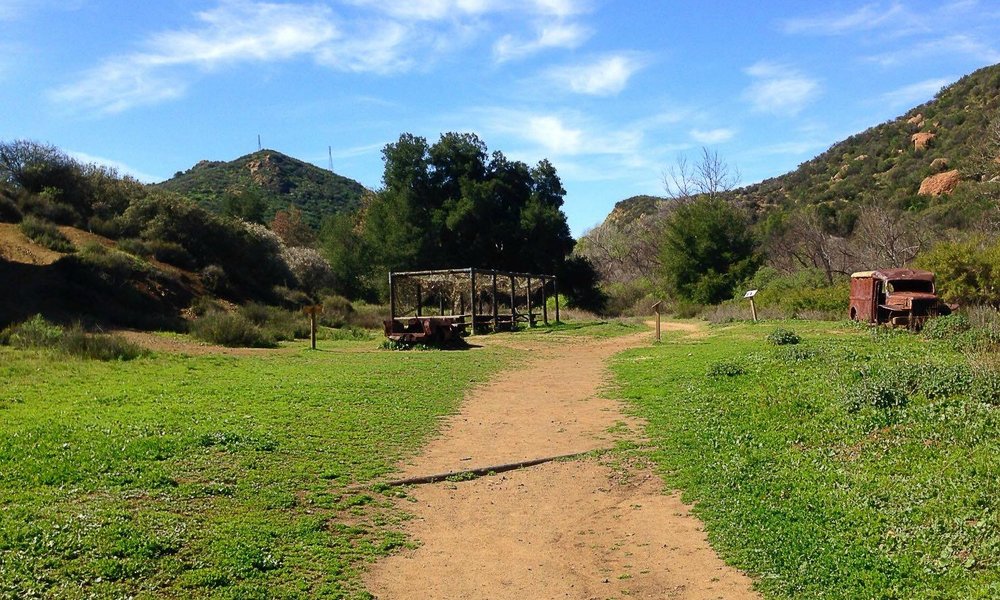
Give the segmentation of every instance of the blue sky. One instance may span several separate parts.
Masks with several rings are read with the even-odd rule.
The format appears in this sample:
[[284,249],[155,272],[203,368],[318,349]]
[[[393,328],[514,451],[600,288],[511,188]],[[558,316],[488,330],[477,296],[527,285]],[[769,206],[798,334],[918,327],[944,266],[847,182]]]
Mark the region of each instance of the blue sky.
[[1000,2],[980,0],[945,2],[697,2],[617,0],[325,0],[269,3],[246,0],[160,0],[156,2],[67,0],[0,0],[0,140],[31,139],[54,144],[83,160],[111,164],[146,181],[163,180],[203,159],[228,160],[256,150],[258,134],[265,146],[326,167],[331,146],[335,171],[377,189],[382,171],[380,148],[406,131],[435,140],[445,131],[474,131],[493,149],[532,165],[544,157],[554,162],[568,191],[565,209],[575,236],[601,221],[616,201],[636,194],[663,194],[662,172],[684,154],[694,160],[703,145],[717,151],[749,183],[784,173],[851,134],[899,115],[966,73],[1000,61]]

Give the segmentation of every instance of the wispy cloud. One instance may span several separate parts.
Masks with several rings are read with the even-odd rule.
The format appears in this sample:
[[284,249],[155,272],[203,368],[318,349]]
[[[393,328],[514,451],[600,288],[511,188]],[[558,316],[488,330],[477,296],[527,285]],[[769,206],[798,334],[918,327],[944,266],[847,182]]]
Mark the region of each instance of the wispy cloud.
[[529,56],[544,50],[556,48],[577,48],[591,36],[592,32],[589,28],[573,23],[553,23],[540,27],[535,37],[530,39],[523,38],[510,34],[502,36],[494,45],[493,49],[494,57],[497,62],[504,62]]
[[954,82],[956,78],[934,78],[915,83],[886,93],[881,95],[881,100],[885,103],[892,107],[908,107],[928,101],[944,87]]
[[[212,72],[238,64],[273,63],[305,58],[335,70],[386,75],[416,69],[430,69],[438,58],[481,39],[491,26],[487,14],[506,14],[516,27],[533,33],[506,34],[495,44],[495,57],[500,61],[526,56],[550,48],[578,48],[593,32],[573,19],[591,10],[589,0],[411,0],[407,2],[386,2],[382,0],[344,0],[343,4],[280,2],[260,0],[220,0],[216,7],[195,13],[192,26],[150,35],[135,51],[110,57],[49,94],[52,101],[78,110],[114,113],[183,97],[198,79]],[[627,61],[607,64],[613,70],[604,81],[578,73],[572,82],[585,93],[611,93],[631,75]],[[25,0],[0,0],[0,18],[28,5]]]
[[965,55],[984,65],[1000,62],[1000,52],[994,44],[987,42],[965,33],[959,33],[927,40],[915,44],[868,57],[868,61],[874,62],[884,67],[892,67],[910,63],[916,60],[927,57],[939,57],[945,55]]
[[302,6],[232,1],[224,3],[215,9],[198,13],[199,28],[161,33],[150,39],[145,50],[111,59],[83,74],[79,80],[54,91],[51,97],[58,102],[85,107],[107,113],[119,112],[140,105],[151,104],[179,97],[185,93],[193,76],[190,71],[202,72],[237,63],[284,60],[307,53],[328,61],[326,44],[339,37],[329,9],[319,6]]
[[906,13],[903,7],[895,2],[885,6],[879,3],[865,5],[845,14],[833,13],[807,17],[798,17],[785,20],[781,25],[784,32],[790,34],[841,35],[862,31],[872,30],[891,23],[899,24]]
[[619,53],[600,57],[588,63],[554,68],[548,72],[548,78],[575,93],[600,96],[617,95],[627,86],[629,79],[646,65],[646,60],[640,55],[633,53]]
[[745,73],[754,80],[744,92],[743,96],[751,105],[754,111],[781,115],[796,115],[810,102],[820,95],[821,88],[818,81],[789,66],[766,61],[761,61],[745,69]]
[[689,133],[693,140],[701,144],[716,144],[723,143],[732,139],[735,135],[735,131],[728,128],[716,128],[711,130],[692,129]]
[[128,175],[144,183],[152,183],[164,180],[165,177],[148,174],[133,168],[122,162],[82,152],[69,150],[65,152],[71,157],[84,164],[96,164],[114,169],[121,175]]

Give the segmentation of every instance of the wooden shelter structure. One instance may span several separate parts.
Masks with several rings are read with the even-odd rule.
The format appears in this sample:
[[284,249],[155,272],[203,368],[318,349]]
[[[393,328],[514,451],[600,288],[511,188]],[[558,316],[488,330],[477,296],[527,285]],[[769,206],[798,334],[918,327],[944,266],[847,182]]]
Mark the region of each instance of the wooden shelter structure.
[[391,272],[389,276],[390,318],[384,322],[387,337],[399,341],[448,341],[470,327],[475,332],[514,330],[521,322],[532,328],[540,320],[547,325],[549,321],[548,300],[550,293],[555,298],[554,311],[555,322],[559,322],[558,282],[556,276],[473,268]]

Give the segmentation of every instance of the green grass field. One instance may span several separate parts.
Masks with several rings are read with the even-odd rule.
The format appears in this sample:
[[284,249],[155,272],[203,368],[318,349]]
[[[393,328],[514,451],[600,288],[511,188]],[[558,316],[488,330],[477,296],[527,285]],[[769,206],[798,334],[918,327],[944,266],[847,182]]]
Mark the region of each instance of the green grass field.
[[492,347],[462,352],[392,352],[376,350],[376,341],[322,341],[318,351],[292,349],[248,357],[155,355],[127,362],[87,361],[47,352],[0,347],[0,598],[137,598],[162,597],[273,598],[364,598],[357,571],[363,562],[405,543],[388,496],[398,491],[356,491],[387,472],[400,457],[417,449],[441,416],[454,410],[464,391],[511,361],[510,353]]
[[1000,377],[977,364],[990,357],[967,356],[942,342],[932,342],[911,334],[851,327],[846,324],[779,323],[802,337],[801,344],[776,346],[767,341],[776,324],[743,324],[708,328],[708,335],[699,339],[672,332],[661,344],[618,355],[614,365],[622,397],[649,422],[652,456],[670,486],[680,489],[706,524],[712,543],[728,561],[750,572],[767,598],[998,598],[1000,590]]

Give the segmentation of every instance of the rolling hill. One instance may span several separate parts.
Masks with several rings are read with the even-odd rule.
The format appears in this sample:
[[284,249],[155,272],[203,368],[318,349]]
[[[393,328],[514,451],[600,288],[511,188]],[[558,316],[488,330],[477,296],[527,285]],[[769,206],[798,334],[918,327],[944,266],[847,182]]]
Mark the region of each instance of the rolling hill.
[[366,188],[358,182],[273,150],[264,149],[227,162],[203,160],[186,171],[176,173],[174,177],[155,186],[187,196],[210,210],[221,211],[226,195],[250,192],[261,193],[268,206],[267,217],[273,216],[274,212],[292,205],[300,209],[309,225],[317,226],[324,216],[352,210],[358,207]]
[[[774,209],[785,209],[805,205],[818,205],[828,214],[855,213],[860,202],[877,200],[907,211],[948,213],[954,211],[948,197],[963,199],[979,195],[984,180],[996,175],[984,174],[981,154],[985,135],[991,121],[1000,115],[1000,64],[975,71],[941,90],[933,100],[913,108],[893,120],[880,124],[832,145],[828,150],[805,162],[791,172],[735,190],[735,198],[758,214]],[[606,221],[620,225],[655,211],[656,202],[648,196],[639,196],[618,202]]]

